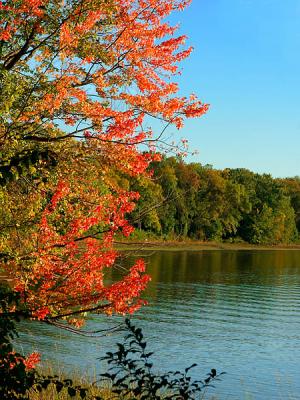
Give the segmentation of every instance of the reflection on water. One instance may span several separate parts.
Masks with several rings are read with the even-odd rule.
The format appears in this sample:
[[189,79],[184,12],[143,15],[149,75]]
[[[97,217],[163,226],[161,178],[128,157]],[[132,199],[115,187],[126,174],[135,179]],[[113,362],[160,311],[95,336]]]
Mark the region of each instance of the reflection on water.
[[[156,252],[148,257],[148,270],[152,277],[152,281],[145,295],[150,303],[133,318],[144,330],[150,348],[155,351],[156,364],[159,370],[181,369],[196,361],[200,366],[193,372],[201,377],[211,368],[214,367],[227,373],[214,391],[222,399],[243,399],[248,392],[256,399],[300,399],[300,251],[204,251]],[[32,347],[40,349],[47,359],[67,368],[81,370],[94,369],[95,359],[113,348],[115,342],[120,340],[120,334],[100,339],[78,337],[37,323],[24,323],[23,327],[28,333],[21,336],[21,344],[28,352]],[[115,324],[118,319],[93,316],[88,323],[87,329],[100,329]],[[97,371],[104,367],[97,361]],[[117,279],[115,271],[110,279]]]

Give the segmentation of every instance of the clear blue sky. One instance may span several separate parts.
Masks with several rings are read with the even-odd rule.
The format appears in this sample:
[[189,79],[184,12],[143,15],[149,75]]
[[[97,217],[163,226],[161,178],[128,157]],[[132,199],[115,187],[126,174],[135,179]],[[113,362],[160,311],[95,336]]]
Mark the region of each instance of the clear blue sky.
[[265,172],[277,177],[300,175],[300,0],[194,0],[191,6],[182,13],[177,13],[172,16],[172,22],[181,22],[181,31],[189,35],[189,42],[194,48],[193,54],[183,63],[183,74],[180,79],[181,91],[183,95],[195,92],[202,101],[212,104],[210,110],[206,116],[196,120],[189,120],[180,135],[189,139],[191,149],[197,149],[200,153],[187,161],[213,164],[214,168],[243,167],[260,173]]

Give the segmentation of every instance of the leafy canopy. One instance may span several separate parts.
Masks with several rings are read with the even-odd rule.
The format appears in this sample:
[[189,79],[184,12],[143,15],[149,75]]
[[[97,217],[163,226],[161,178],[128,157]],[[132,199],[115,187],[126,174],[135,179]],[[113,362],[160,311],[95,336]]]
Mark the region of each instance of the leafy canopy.
[[62,317],[79,326],[85,311],[126,313],[134,311],[142,303],[137,299],[149,279],[144,273],[144,262],[140,260],[117,282],[109,285],[105,278],[108,270],[118,262],[119,255],[113,248],[115,234],[129,235],[133,229],[127,219],[139,196],[136,191],[124,189],[115,178],[113,171],[128,177],[144,176],[150,162],[159,159],[157,149],[164,145],[162,132],[153,132],[149,126],[152,118],[159,118],[165,125],[174,124],[178,129],[182,126],[184,118],[201,116],[209,108],[194,96],[187,98],[176,95],[178,87],[173,79],[179,71],[178,63],[190,55],[191,49],[182,49],[186,36],[174,36],[177,28],[168,24],[167,18],[172,11],[185,9],[189,0],[8,0],[0,2],[0,184],[1,220],[0,235],[1,268],[11,281],[12,289],[20,294],[22,305],[30,317],[55,323]]

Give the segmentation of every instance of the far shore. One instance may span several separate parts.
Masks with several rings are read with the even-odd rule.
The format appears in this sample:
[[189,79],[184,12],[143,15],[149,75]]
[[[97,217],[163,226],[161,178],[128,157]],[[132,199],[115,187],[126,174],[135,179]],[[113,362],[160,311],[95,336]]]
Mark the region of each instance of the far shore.
[[[120,251],[168,251],[268,251],[291,250],[300,250],[300,243],[294,244],[263,245],[258,245],[246,243],[232,243],[212,242],[208,242],[188,240],[179,240],[167,241],[144,239],[146,240],[141,240],[115,241],[116,249]],[[0,269],[0,281],[11,281],[12,279],[7,277],[7,275]]]
[[246,243],[231,243],[209,242],[186,240],[188,241],[166,241],[152,240],[144,239],[146,240],[128,241],[116,241],[116,246],[118,250],[143,250],[174,251],[198,251],[207,250],[209,251],[216,250],[235,251],[240,250],[257,251],[264,250],[268,251],[273,250],[300,250],[300,244],[289,244],[267,245],[258,245]]

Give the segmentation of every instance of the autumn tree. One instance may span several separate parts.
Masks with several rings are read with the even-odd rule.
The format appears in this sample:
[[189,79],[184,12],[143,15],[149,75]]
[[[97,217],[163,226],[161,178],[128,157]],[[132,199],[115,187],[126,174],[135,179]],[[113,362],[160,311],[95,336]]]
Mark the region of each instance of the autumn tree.
[[178,128],[182,128],[184,117],[200,117],[209,108],[194,97],[177,97],[178,85],[173,81],[178,71],[178,63],[190,55],[191,49],[182,49],[186,36],[176,36],[176,28],[166,21],[172,11],[185,9],[190,0],[59,0],[8,0],[0,2],[0,184],[1,217],[0,236],[1,270],[11,278],[12,289],[21,295],[23,315],[58,324],[61,317],[76,325],[80,324],[84,312],[126,313],[134,311],[141,304],[138,297],[148,281],[142,260],[137,261],[123,279],[108,286],[104,284],[105,271],[115,264],[119,254],[113,249],[114,237],[118,232],[128,236],[132,230],[127,218],[139,196],[137,192],[124,189],[113,176],[112,170],[118,170],[122,175],[137,176],[145,174],[149,163],[158,158],[157,150],[164,144],[162,133],[151,131],[151,118],[159,118],[167,126],[172,123]]

